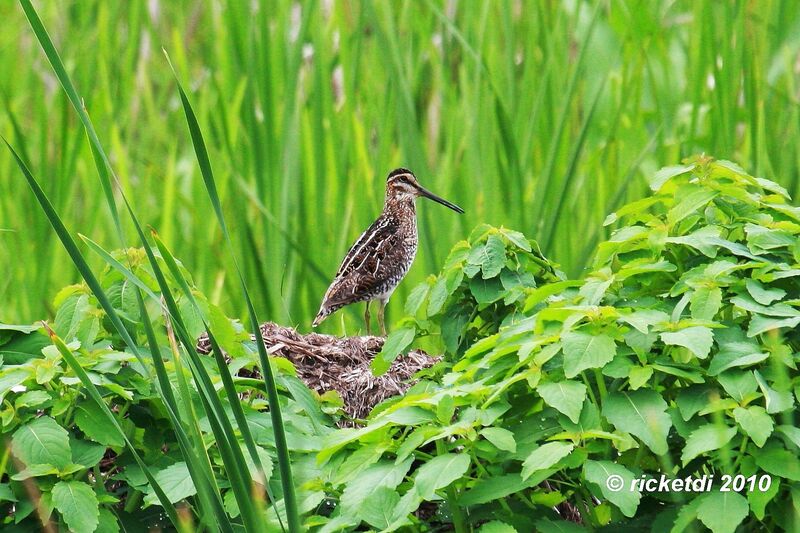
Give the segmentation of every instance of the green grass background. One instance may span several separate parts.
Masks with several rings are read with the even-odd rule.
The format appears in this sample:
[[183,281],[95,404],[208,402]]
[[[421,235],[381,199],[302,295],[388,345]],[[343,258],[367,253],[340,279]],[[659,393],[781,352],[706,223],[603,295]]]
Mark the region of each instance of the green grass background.
[[[174,81],[161,48],[166,49],[187,89],[204,132],[236,246],[261,317],[308,329],[326,287],[349,245],[381,210],[385,174],[397,165],[414,169],[423,185],[467,209],[464,217],[423,199],[419,203],[421,243],[417,262],[389,305],[388,320],[399,318],[407,291],[439,266],[451,246],[480,221],[513,227],[540,241],[545,252],[573,276],[581,273],[597,240],[607,236],[600,228],[606,214],[625,201],[646,195],[646,175],[700,151],[737,161],[749,171],[782,183],[796,197],[800,189],[800,15],[794,1],[666,2],[494,1],[303,2],[197,1],[106,2],[83,0],[36,3],[140,219],[154,227],[193,274],[196,283],[231,315],[244,316],[244,303],[197,167]],[[2,2],[0,42],[0,133],[18,147],[71,231],[85,234],[107,248],[117,243],[85,136],[16,2]],[[57,289],[79,279],[7,151],[0,151],[0,322],[28,322],[51,315],[50,303]],[[327,332],[356,332],[362,306],[338,314],[324,325]]]

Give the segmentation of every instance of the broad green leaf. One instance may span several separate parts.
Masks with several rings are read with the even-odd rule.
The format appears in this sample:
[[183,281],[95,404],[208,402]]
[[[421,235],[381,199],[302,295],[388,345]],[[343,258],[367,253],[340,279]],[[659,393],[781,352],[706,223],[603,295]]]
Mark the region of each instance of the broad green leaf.
[[27,368],[10,367],[10,368],[0,370],[0,403],[4,399],[5,395],[13,388],[19,385],[31,377],[31,370]]
[[517,529],[512,526],[497,520],[493,520],[485,523],[478,529],[478,533],[518,533]]
[[644,366],[644,367],[636,365],[631,368],[629,374],[629,382],[631,390],[637,390],[646,384],[652,376],[654,371],[652,366]]
[[472,488],[464,492],[460,497],[458,501],[460,506],[465,507],[484,503],[501,498],[524,489],[527,485],[518,473],[502,475],[479,479]]
[[713,320],[720,308],[722,303],[722,289],[716,287],[700,287],[693,292],[690,301],[690,307],[692,318],[703,320]]
[[739,525],[749,514],[749,506],[746,498],[733,491],[722,492],[712,491],[702,496],[702,500],[697,509],[697,518],[714,533],[734,533]]
[[95,493],[89,485],[81,481],[60,481],[53,486],[51,494],[54,507],[59,511],[70,530],[80,533],[94,531],[99,524],[99,511],[97,498]]
[[675,177],[691,171],[695,168],[695,164],[689,165],[682,165],[668,166],[664,167],[659,170],[649,178],[649,183],[650,187],[653,192],[658,192],[666,182]]
[[543,518],[535,522],[537,533],[586,533],[588,530],[580,525],[566,520],[554,521]]
[[120,529],[119,522],[114,514],[109,509],[104,507],[99,509],[99,523],[94,533],[119,533]]
[[503,298],[506,292],[499,277],[491,278],[487,279],[475,277],[470,281],[469,285],[470,291],[479,304],[487,304],[492,303]]
[[752,338],[758,335],[775,329],[784,328],[793,328],[799,324],[800,324],[800,316],[792,318],[779,318],[767,317],[755,314],[751,318],[747,332],[747,336]]
[[[176,463],[157,472],[154,476],[156,481],[162,489],[171,503],[176,503],[196,494],[197,490],[189,473],[186,463],[181,461]],[[160,505],[160,504],[154,492],[150,492],[145,497],[145,502],[149,505]]]
[[497,235],[490,235],[482,251],[480,263],[483,279],[488,279],[497,276],[505,265],[505,244],[501,238]]
[[382,348],[371,364],[372,372],[376,375],[381,375],[389,369],[392,363],[413,341],[416,333],[416,329],[409,326],[392,331],[386,339]]
[[[606,499],[619,508],[626,517],[633,517],[641,499],[641,494],[639,490],[631,490],[635,476],[626,468],[620,464],[609,461],[601,461],[587,460],[583,466],[583,475],[586,480],[597,485]],[[618,485],[622,488],[617,489]]]
[[[769,449],[764,449],[758,452],[755,456],[757,466],[766,472],[775,476],[791,480],[796,482],[800,482],[800,463],[797,459],[797,455],[785,449],[778,447],[772,447]],[[773,479],[773,484],[778,480]]]
[[708,204],[712,199],[718,195],[717,191],[706,188],[695,188],[690,192],[681,194],[681,199],[667,214],[667,220],[668,224],[673,225],[681,221],[689,215]]
[[470,456],[466,453],[455,454],[453,453],[448,453],[435,457],[420,467],[415,477],[414,488],[421,498],[426,500],[430,500],[434,498],[437,490],[444,488],[463,476],[468,470],[470,463]]
[[571,453],[574,448],[574,444],[557,441],[544,444],[533,450],[523,462],[521,474],[523,481],[528,479],[533,473],[550,468],[562,459]]
[[711,349],[713,342],[713,334],[710,328],[703,326],[693,326],[678,331],[661,333],[661,338],[664,344],[681,346],[687,348],[696,356],[701,359],[705,359],[708,355]]
[[447,288],[446,278],[440,278],[432,287],[428,301],[427,316],[432,316],[438,314],[442,308],[449,294]]
[[769,487],[765,492],[758,489],[751,491],[747,491],[747,497],[750,509],[753,515],[759,520],[763,520],[765,515],[766,506],[777,494],[780,489],[781,479],[777,477],[773,477]]
[[694,458],[706,452],[716,450],[726,445],[733,437],[737,432],[736,428],[714,424],[707,424],[693,431],[687,439],[681,457],[684,466],[688,464]]
[[769,354],[765,352],[761,346],[749,341],[732,341],[722,343],[718,352],[712,359],[709,365],[708,371],[709,375],[714,376],[734,367],[744,367],[756,364],[768,358]]
[[532,250],[530,243],[523,233],[502,227],[497,230],[501,234],[513,244],[519,248],[527,252],[531,252]]
[[765,398],[766,409],[767,413],[772,414],[778,413],[792,409],[794,402],[791,392],[787,391],[778,391],[770,387],[758,370],[754,370],[754,375],[761,391]]
[[363,500],[379,487],[385,487],[389,489],[395,489],[403,480],[413,461],[413,456],[398,464],[391,461],[383,461],[373,465],[366,469],[358,476],[348,483],[342,494],[340,501],[343,511],[350,509],[355,510],[359,508]]
[[753,405],[746,408],[738,407],[733,410],[733,414],[734,418],[739,425],[758,447],[762,447],[772,433],[773,429],[773,421],[764,408],[756,405]]
[[11,444],[14,455],[27,466],[42,464],[52,465],[57,468],[67,467],[72,461],[68,432],[48,416],[42,416],[23,426],[14,433]]
[[385,486],[379,486],[364,498],[358,510],[358,516],[366,522],[378,530],[386,530],[394,520],[394,516],[395,510],[400,501],[400,496],[395,490]]
[[755,301],[763,305],[768,306],[774,302],[782,299],[786,295],[786,291],[780,288],[764,287],[759,281],[752,279],[747,279],[745,282],[746,289]]
[[592,334],[580,331],[572,331],[563,335],[562,342],[564,357],[564,368],[566,377],[571,378],[576,376],[584,370],[592,368],[599,368],[611,361],[616,353],[616,342],[606,334]]
[[667,412],[667,404],[659,394],[653,390],[641,389],[636,391],[613,393],[608,395],[602,409],[603,414],[617,429],[629,433],[643,441],[655,454],[660,455],[667,453],[668,449],[666,439],[672,424],[671,420]]
[[800,448],[800,428],[790,425],[780,425],[775,429],[784,435],[798,448]]
[[755,393],[757,386],[757,382],[752,371],[730,370],[720,374],[717,378],[718,382],[731,397],[739,403],[743,403],[747,397]]
[[488,427],[481,430],[480,434],[500,450],[507,451],[512,453],[516,453],[516,442],[514,438],[514,434],[510,431],[503,428],[495,427]]
[[72,462],[79,465],[89,468],[95,466],[103,457],[106,451],[106,447],[96,443],[84,440],[70,439],[72,455]]
[[412,316],[416,315],[421,305],[428,295],[430,290],[430,286],[427,281],[419,284],[414,288],[406,299],[405,308],[405,313]]
[[75,423],[88,438],[101,444],[118,447],[124,446],[124,441],[121,435],[117,432],[115,427],[108,423],[103,412],[95,402],[91,401],[81,402],[76,408],[75,413]]
[[566,380],[555,382],[547,382],[541,383],[535,388],[546,404],[554,408],[568,417],[573,423],[578,423],[581,411],[586,395],[586,386],[582,383],[576,381]]

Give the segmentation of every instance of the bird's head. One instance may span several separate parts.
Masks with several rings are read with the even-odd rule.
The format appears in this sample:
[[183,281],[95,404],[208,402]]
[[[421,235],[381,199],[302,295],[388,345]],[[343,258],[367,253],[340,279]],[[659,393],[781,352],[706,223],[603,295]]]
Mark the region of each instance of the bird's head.
[[464,213],[464,210],[458,206],[445,200],[429,191],[420,185],[415,175],[410,170],[403,168],[399,168],[390,172],[387,178],[387,190],[386,188],[387,199],[391,198],[397,200],[412,200],[418,197],[424,197],[441,204],[459,213]]

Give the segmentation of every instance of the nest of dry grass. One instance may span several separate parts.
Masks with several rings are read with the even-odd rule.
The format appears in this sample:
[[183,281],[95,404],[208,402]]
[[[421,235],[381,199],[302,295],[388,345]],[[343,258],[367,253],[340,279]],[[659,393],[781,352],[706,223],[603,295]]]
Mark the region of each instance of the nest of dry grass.
[[[333,390],[337,391],[343,400],[343,411],[354,419],[364,419],[375,406],[388,397],[402,394],[417,381],[412,378],[418,371],[430,367],[440,359],[417,350],[398,357],[385,374],[375,377],[370,370],[370,362],[381,351],[385,338],[372,336],[341,337],[312,333],[303,335],[291,328],[268,322],[261,326],[261,337],[270,354],[290,360],[297,370],[298,377],[310,388],[321,394]],[[203,334],[198,341],[197,348],[200,353],[210,354],[211,348],[207,336]]]

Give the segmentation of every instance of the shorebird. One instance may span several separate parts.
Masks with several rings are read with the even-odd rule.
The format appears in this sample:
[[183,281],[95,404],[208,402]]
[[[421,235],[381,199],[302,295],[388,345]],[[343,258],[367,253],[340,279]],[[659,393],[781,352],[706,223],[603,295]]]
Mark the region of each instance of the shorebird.
[[384,309],[392,293],[408,272],[416,254],[418,243],[415,200],[418,196],[430,199],[460,213],[464,213],[463,209],[428,191],[419,184],[415,175],[409,169],[399,168],[388,173],[384,206],[380,215],[352,246],[344,258],[330,286],[325,293],[320,309],[313,322],[313,327],[318,326],[327,317],[345,305],[366,301],[365,319],[367,334],[370,334],[370,304],[374,299],[379,301],[378,320],[382,335],[386,335],[384,320]]

